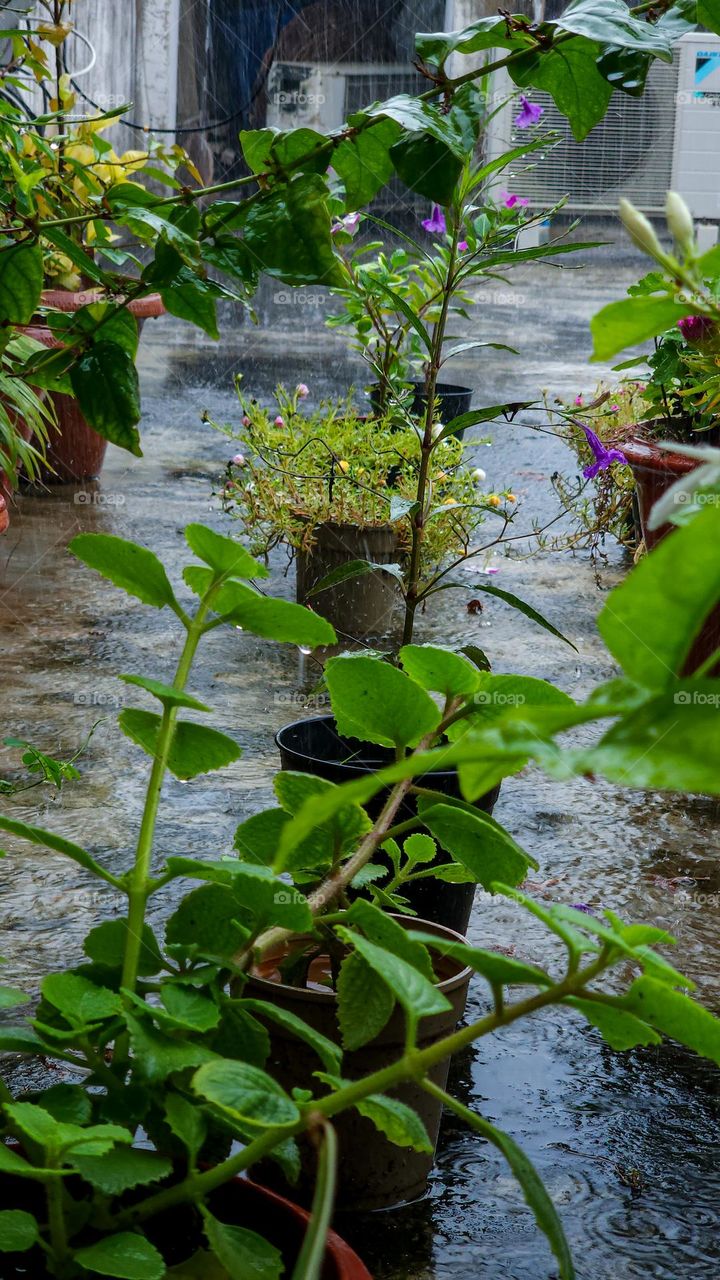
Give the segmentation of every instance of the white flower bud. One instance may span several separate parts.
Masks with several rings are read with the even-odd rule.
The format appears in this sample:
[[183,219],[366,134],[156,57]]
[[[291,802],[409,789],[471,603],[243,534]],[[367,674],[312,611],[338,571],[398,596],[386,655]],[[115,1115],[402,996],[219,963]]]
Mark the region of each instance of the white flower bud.
[[625,198],[621,198],[619,204],[619,215],[624,226],[636,246],[651,257],[663,259],[665,256],[657,236],[649,220]]
[[689,209],[681,195],[672,190],[667,192],[666,203],[666,216],[668,228],[679,248],[686,252],[692,251],[695,244],[695,231],[693,219]]
[[476,468],[472,473],[472,477],[476,483],[481,484],[486,480],[486,472],[481,468]]

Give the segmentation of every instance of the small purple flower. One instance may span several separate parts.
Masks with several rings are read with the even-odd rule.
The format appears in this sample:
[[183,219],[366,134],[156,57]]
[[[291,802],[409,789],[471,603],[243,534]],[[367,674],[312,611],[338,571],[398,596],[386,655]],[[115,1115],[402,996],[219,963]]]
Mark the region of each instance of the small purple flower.
[[582,903],[575,903],[571,905],[574,910],[590,915],[594,915],[592,908],[588,904]]
[[351,234],[354,232],[361,220],[361,214],[358,212],[353,212],[346,215],[337,223],[331,229],[331,234],[336,234],[342,230]]
[[274,425],[277,427],[284,427],[285,423],[284,418],[279,414],[274,420]]
[[468,242],[464,240],[458,242],[457,248],[460,253],[465,253],[468,249]]
[[579,407],[583,405],[583,397],[582,392],[575,397],[574,404]]
[[296,394],[299,399],[305,399],[310,395],[309,389],[307,385],[303,383],[299,383],[296,388]]
[[684,339],[694,345],[701,346],[715,335],[715,325],[709,318],[697,315],[682,318],[678,322],[678,327]]
[[236,466],[240,467],[244,466],[245,462],[245,458],[243,454],[239,453],[234,455],[232,459],[232,464]]
[[514,122],[517,128],[524,129],[537,124],[544,113],[544,108],[537,104],[531,103],[526,96],[521,94],[519,99],[521,109]]
[[530,203],[528,198],[525,198],[513,193],[501,191],[498,196],[509,210],[516,206],[527,207]]
[[607,449],[596,434],[587,426],[583,424],[583,430],[594,456],[594,462],[583,469],[583,475],[589,479],[595,477],[599,471],[608,469],[613,462],[619,462],[627,465],[627,460],[624,454],[618,449],[613,448]]
[[422,223],[423,228],[430,234],[446,235],[447,231],[447,226],[445,216],[440,205],[434,203],[432,207],[432,212],[430,218],[424,219]]

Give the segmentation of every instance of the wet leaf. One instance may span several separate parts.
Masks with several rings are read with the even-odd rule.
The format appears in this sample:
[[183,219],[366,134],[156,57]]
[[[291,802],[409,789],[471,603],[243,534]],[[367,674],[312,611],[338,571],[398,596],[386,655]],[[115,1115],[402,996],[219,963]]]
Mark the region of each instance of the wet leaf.
[[300,1120],[300,1113],[294,1102],[274,1079],[265,1072],[249,1064],[224,1060],[206,1063],[193,1077],[193,1088],[197,1094],[215,1107],[222,1114],[244,1126],[261,1129],[293,1126]]
[[166,606],[177,607],[177,602],[163,565],[153,553],[141,545],[112,535],[98,534],[81,534],[73,538],[68,548],[78,559],[127,592],[147,604],[160,608]]
[[224,1224],[204,1209],[203,1217],[206,1236],[213,1252],[227,1270],[231,1280],[279,1280],[285,1271],[282,1256],[275,1246],[256,1233],[248,1229]]
[[156,1248],[144,1237],[132,1232],[125,1232],[103,1238],[92,1245],[78,1249],[75,1253],[75,1260],[83,1269],[102,1276],[117,1278],[121,1280],[162,1280],[166,1273],[164,1260]]
[[333,658],[326,665],[325,676],[338,729],[341,734],[391,747],[416,746],[422,738],[436,728],[440,720],[440,711],[428,693],[401,671],[383,662],[361,655]]
[[35,1218],[30,1213],[19,1210],[0,1210],[0,1252],[20,1253],[29,1250],[36,1244],[40,1237],[39,1227]]

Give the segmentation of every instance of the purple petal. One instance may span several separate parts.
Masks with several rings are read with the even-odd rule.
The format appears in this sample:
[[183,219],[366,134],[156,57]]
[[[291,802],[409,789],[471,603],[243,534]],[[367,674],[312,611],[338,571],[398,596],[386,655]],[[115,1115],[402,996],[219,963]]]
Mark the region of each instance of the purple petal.
[[598,461],[583,468],[583,476],[588,479],[593,478],[597,475],[602,468],[602,463]]
[[514,122],[517,128],[524,129],[538,123],[545,110],[540,105],[532,103],[525,95],[520,95],[520,103],[521,109]]
[[582,428],[586,436],[587,441],[596,459],[601,460],[606,451],[605,448],[597,435],[586,425],[582,423]]

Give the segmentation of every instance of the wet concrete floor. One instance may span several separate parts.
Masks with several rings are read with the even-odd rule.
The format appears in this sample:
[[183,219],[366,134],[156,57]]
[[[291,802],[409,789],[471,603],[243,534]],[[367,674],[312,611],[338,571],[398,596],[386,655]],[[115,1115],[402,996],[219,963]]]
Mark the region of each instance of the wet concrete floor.
[[[136,460],[111,447],[100,482],[19,497],[9,532],[0,542],[0,736],[17,735],[56,755],[71,755],[97,720],[102,720],[81,763],[82,780],[57,795],[38,789],[7,802],[8,812],[84,842],[115,871],[128,867],[142,804],[147,761],[113,723],[118,708],[144,700],[114,677],[126,671],[170,680],[178,652],[179,628],[171,617],[136,603],[74,561],[64,548],[77,530],[104,531],[138,539],[159,553],[177,584],[185,561],[182,528],[192,520],[228,529],[213,492],[230,451],[226,440],[200,421],[204,410],[220,421],[238,420],[231,375],[243,370],[248,391],[266,398],[277,380],[308,383],[315,398],[365,381],[361,365],[319,321],[326,299],[266,288],[260,298],[261,326],[256,329],[231,314],[221,344],[213,344],[167,317],[146,327],[141,349],[144,459]],[[581,1280],[708,1279],[718,1275],[717,1073],[673,1046],[619,1056],[573,1016],[547,1014],[478,1046],[453,1065],[455,1092],[521,1141],[539,1168],[564,1219]],[[602,906],[667,927],[679,940],[678,955],[709,1006],[720,1012],[717,949],[720,895],[716,804],[705,799],[653,795],[581,780],[561,785],[532,771],[505,784],[495,814],[540,861],[534,891],[542,898]],[[429,1198],[420,1205],[345,1226],[379,1280],[552,1280],[556,1266],[499,1154],[447,1120]],[[269,802],[277,758],[272,735],[283,723],[312,709],[313,673],[298,652],[226,630],[210,637],[189,685],[217,710],[212,723],[241,741],[245,758],[236,766],[186,784],[169,779],[157,842],[159,852],[214,856],[228,850],[236,823]],[[497,670],[544,676],[579,696],[615,671],[593,625],[606,593],[629,567],[616,547],[598,572],[583,555],[530,553],[521,540],[512,550],[490,553],[485,563],[501,569],[495,581],[531,601],[574,641],[577,654],[496,602],[474,616],[465,607],[472,590],[442,594],[442,605],[421,618],[419,638],[457,644],[476,642],[489,652]],[[474,404],[535,397],[540,386],[562,395],[591,390],[602,371],[588,365],[590,315],[638,276],[643,264],[630,252],[605,249],[578,272],[552,273],[532,266],[517,274],[515,292],[499,284],[478,315],[478,335],[518,346],[523,356],[470,353],[454,364],[453,379],[475,387]],[[117,909],[111,896],[54,853],[22,850],[7,840],[8,856],[0,865],[0,951],[6,957],[5,980],[35,991],[42,974],[80,958],[83,933]],[[495,488],[511,487],[521,500],[515,531],[523,533],[556,514],[551,472],[574,467],[572,457],[557,441],[517,424],[492,428],[493,446],[478,448],[478,459]],[[470,932],[474,941],[513,949],[523,959],[547,964],[554,954],[540,925],[482,896],[477,901]],[[278,555],[270,587],[278,595],[292,596],[294,578]],[[7,1061],[2,1068],[16,1087],[28,1082],[28,1067]],[[17,752],[0,751],[0,777],[17,765]],[[471,991],[472,1010],[481,1009],[487,997],[479,979]],[[153,909],[160,918],[173,906],[170,888]]]

